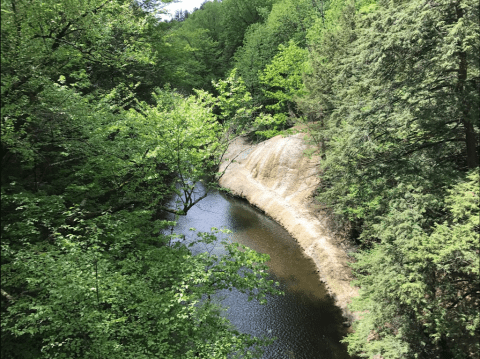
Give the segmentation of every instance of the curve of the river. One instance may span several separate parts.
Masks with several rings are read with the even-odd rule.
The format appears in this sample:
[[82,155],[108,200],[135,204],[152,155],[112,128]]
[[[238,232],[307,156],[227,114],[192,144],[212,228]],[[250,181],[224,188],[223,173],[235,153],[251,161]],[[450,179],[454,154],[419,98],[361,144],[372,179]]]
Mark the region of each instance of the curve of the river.
[[[271,279],[280,282],[285,295],[268,297],[268,304],[262,305],[255,301],[248,302],[246,295],[236,291],[223,291],[218,294],[218,300],[228,308],[227,315],[239,331],[257,336],[274,336],[278,338],[272,345],[266,348],[263,358],[280,359],[284,358],[309,359],[349,358],[345,345],[339,342],[347,332],[342,323],[343,319],[340,309],[334,305],[333,299],[328,295],[325,287],[319,280],[314,262],[304,255],[300,247],[285,229],[244,200],[230,197],[218,192],[213,192],[191,209],[186,216],[180,218],[175,229],[175,233],[184,234],[187,242],[195,240],[196,234],[188,229],[194,227],[198,231],[209,231],[212,227],[227,228],[233,231],[229,239],[247,246],[259,252],[269,254],[271,259],[268,263]],[[202,243],[193,247],[194,252],[209,250],[217,254],[222,254],[222,247],[212,245],[206,249]]]

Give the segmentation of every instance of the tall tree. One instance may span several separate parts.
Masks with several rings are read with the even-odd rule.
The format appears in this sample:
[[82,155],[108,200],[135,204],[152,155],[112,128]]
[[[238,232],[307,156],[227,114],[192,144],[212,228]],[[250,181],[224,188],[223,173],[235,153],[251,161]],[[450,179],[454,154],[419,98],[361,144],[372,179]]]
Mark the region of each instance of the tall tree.
[[[324,185],[329,188],[322,193],[324,200],[336,202],[337,208],[352,219],[373,219],[384,210],[389,190],[396,187],[400,178],[405,179],[414,174],[423,174],[422,186],[438,192],[461,172],[474,165],[477,160],[473,148],[477,148],[479,95],[477,89],[479,68],[478,57],[478,25],[475,20],[479,9],[469,2],[462,3],[464,18],[458,18],[455,6],[441,3],[432,8],[407,2],[396,5],[382,5],[382,9],[370,15],[361,15],[364,19],[355,32],[357,38],[344,57],[331,88],[332,94],[318,102],[331,112],[326,114],[330,129],[324,133],[330,138]],[[436,169],[436,164],[441,164],[443,169],[441,175]],[[465,78],[465,65],[469,69]]]
[[294,99],[301,95],[303,91],[303,85],[302,76],[306,69],[307,65],[308,51],[297,46],[291,39],[286,46],[282,44],[279,47],[279,51],[272,60],[259,75],[259,79],[263,87],[263,92],[268,101],[265,109],[271,111],[274,121],[268,124],[268,137],[272,137],[276,135],[293,123],[299,119],[297,107]]
[[238,48],[243,44],[245,34],[246,34],[248,27],[254,24],[260,23],[264,21],[266,16],[270,11],[275,0],[248,0],[244,1],[238,0],[223,0],[222,5],[223,18],[222,25],[222,40],[224,52],[224,60],[229,62]]
[[283,0],[274,3],[271,12],[268,13],[264,22],[259,22],[249,27],[246,33],[242,48],[240,46],[235,54],[235,66],[238,70],[239,74],[244,80],[248,89],[256,99],[263,101],[259,75],[272,60],[278,51],[279,45],[283,44],[286,45],[290,39],[304,49],[306,43],[307,30],[320,14],[317,7],[313,5],[311,1],[304,0],[300,1]]
[[319,117],[325,119],[325,127],[320,129],[326,141],[326,158],[322,165],[323,173],[319,198],[357,226],[357,235],[365,250],[356,256],[358,262],[354,264],[362,290],[354,308],[362,312],[362,318],[354,325],[355,333],[346,338],[351,352],[364,357],[403,358],[473,358],[480,348],[473,338],[479,335],[477,304],[479,300],[478,263],[472,257],[479,249],[475,238],[479,234],[477,189],[478,177],[479,95],[478,91],[480,68],[478,55],[480,44],[479,8],[475,1],[464,0],[456,2],[419,3],[415,1],[379,2],[378,6],[346,7],[335,33],[347,40],[338,51],[326,34],[316,38],[319,44],[330,44],[313,52],[312,76],[305,78],[313,102],[316,98]]
[[401,192],[405,198],[392,201],[388,217],[374,227],[382,241],[369,251],[355,255],[358,261],[354,264],[361,289],[360,297],[354,301],[354,309],[363,312],[362,317],[354,326],[355,332],[346,338],[350,353],[355,353],[362,357],[370,358],[376,355],[385,358],[477,358],[480,347],[477,338],[480,334],[478,307],[480,303],[480,288],[478,256],[480,249],[478,238],[480,234],[479,212],[478,169],[470,171],[468,176],[450,189],[445,199],[444,216],[430,228],[425,226],[425,205],[430,199],[418,189],[405,189]]
[[[267,342],[234,331],[209,297],[218,290],[235,287],[262,301],[267,293],[277,292],[262,272],[267,256],[225,242],[226,256],[194,255],[184,246],[170,243],[171,238],[160,233],[161,229],[175,224],[161,219],[161,210],[183,215],[206,194],[195,191],[196,180],[214,175],[222,150],[223,129],[213,113],[211,96],[201,93],[185,98],[170,89],[158,90],[149,104],[138,100],[129,68],[151,64],[153,57],[146,37],[153,18],[138,8],[137,3],[112,1],[2,1],[2,144],[1,299],[2,357],[17,358],[144,358],[245,357],[246,350],[256,347],[247,357],[254,357],[259,346]],[[101,68],[115,77],[110,85],[100,81]],[[181,198],[174,208],[164,205],[176,191]],[[200,241],[211,243],[216,240],[214,234],[200,233]]]

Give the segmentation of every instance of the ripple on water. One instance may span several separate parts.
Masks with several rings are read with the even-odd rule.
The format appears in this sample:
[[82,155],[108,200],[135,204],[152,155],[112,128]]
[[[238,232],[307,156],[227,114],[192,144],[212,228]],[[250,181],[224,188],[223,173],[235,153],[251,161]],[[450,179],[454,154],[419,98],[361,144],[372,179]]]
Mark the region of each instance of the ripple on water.
[[[319,280],[314,262],[305,255],[295,241],[280,225],[251,206],[245,201],[228,197],[217,192],[210,194],[196,206],[189,211],[187,216],[180,218],[175,232],[185,234],[187,242],[195,239],[195,234],[188,229],[193,227],[200,231],[208,231],[211,227],[228,228],[235,232],[227,238],[263,253],[268,253],[271,259],[268,263],[270,279],[280,282],[281,287],[285,292],[285,296],[269,296],[267,305],[261,305],[254,301],[248,301],[248,295],[241,293],[237,290],[219,292],[217,297],[228,309],[226,314],[239,331],[257,336],[278,337],[274,344],[266,348],[263,358],[268,359],[298,358],[310,359],[349,358],[344,345],[339,342],[346,332],[342,325],[343,320],[340,309],[334,305],[333,299],[328,295],[324,286]],[[216,254],[223,254],[221,245],[213,246],[196,245],[192,248],[194,253],[208,250]]]

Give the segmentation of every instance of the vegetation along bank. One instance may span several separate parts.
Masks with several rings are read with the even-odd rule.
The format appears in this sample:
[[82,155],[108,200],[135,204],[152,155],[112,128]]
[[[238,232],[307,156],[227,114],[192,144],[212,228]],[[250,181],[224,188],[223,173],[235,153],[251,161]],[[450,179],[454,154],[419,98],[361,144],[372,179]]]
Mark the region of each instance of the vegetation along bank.
[[[10,358],[196,358],[253,357],[268,340],[236,332],[208,296],[219,290],[234,287],[261,301],[279,289],[265,277],[266,256],[230,243],[226,256],[194,255],[159,230],[175,226],[161,215],[165,210],[182,216],[208,193],[198,191],[194,184],[209,177],[214,188],[221,176],[228,145],[246,136],[252,141],[279,141],[295,125],[302,127],[309,137],[311,162],[312,177],[299,179],[299,184],[314,186],[315,204],[358,250],[349,257],[359,293],[349,310],[363,313],[353,322],[352,333],[345,337],[350,353],[367,358],[478,358],[480,328],[479,229],[480,8],[477,0],[377,0],[238,0],[206,1],[193,13],[180,12],[170,21],[159,21],[163,1],[153,0],[29,1],[6,0],[1,3],[1,319],[1,355]],[[279,158],[297,146],[294,138],[277,149]],[[166,206],[173,193],[180,193],[183,199],[173,207]],[[212,242],[216,233],[201,233],[199,241]],[[288,206],[304,200],[286,195]]]

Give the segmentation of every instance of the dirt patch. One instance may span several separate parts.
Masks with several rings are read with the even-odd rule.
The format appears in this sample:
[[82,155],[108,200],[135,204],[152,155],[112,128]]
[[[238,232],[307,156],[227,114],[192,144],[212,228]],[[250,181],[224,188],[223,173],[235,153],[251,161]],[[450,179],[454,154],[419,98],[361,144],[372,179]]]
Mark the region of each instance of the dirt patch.
[[355,316],[346,308],[353,296],[358,295],[358,289],[349,284],[353,277],[348,264],[349,260],[345,243],[334,236],[327,228],[328,219],[315,208],[313,196],[319,183],[318,167],[318,156],[309,158],[303,154],[308,146],[303,139],[305,134],[297,134],[287,137],[278,136],[261,143],[252,145],[244,138],[237,138],[229,147],[225,160],[220,167],[220,171],[225,171],[219,182],[221,186],[229,189],[233,195],[245,198],[253,205],[259,208],[279,223],[296,239],[307,255],[314,260],[318,269],[319,279],[323,281],[339,307],[343,310],[345,317],[351,321]]

